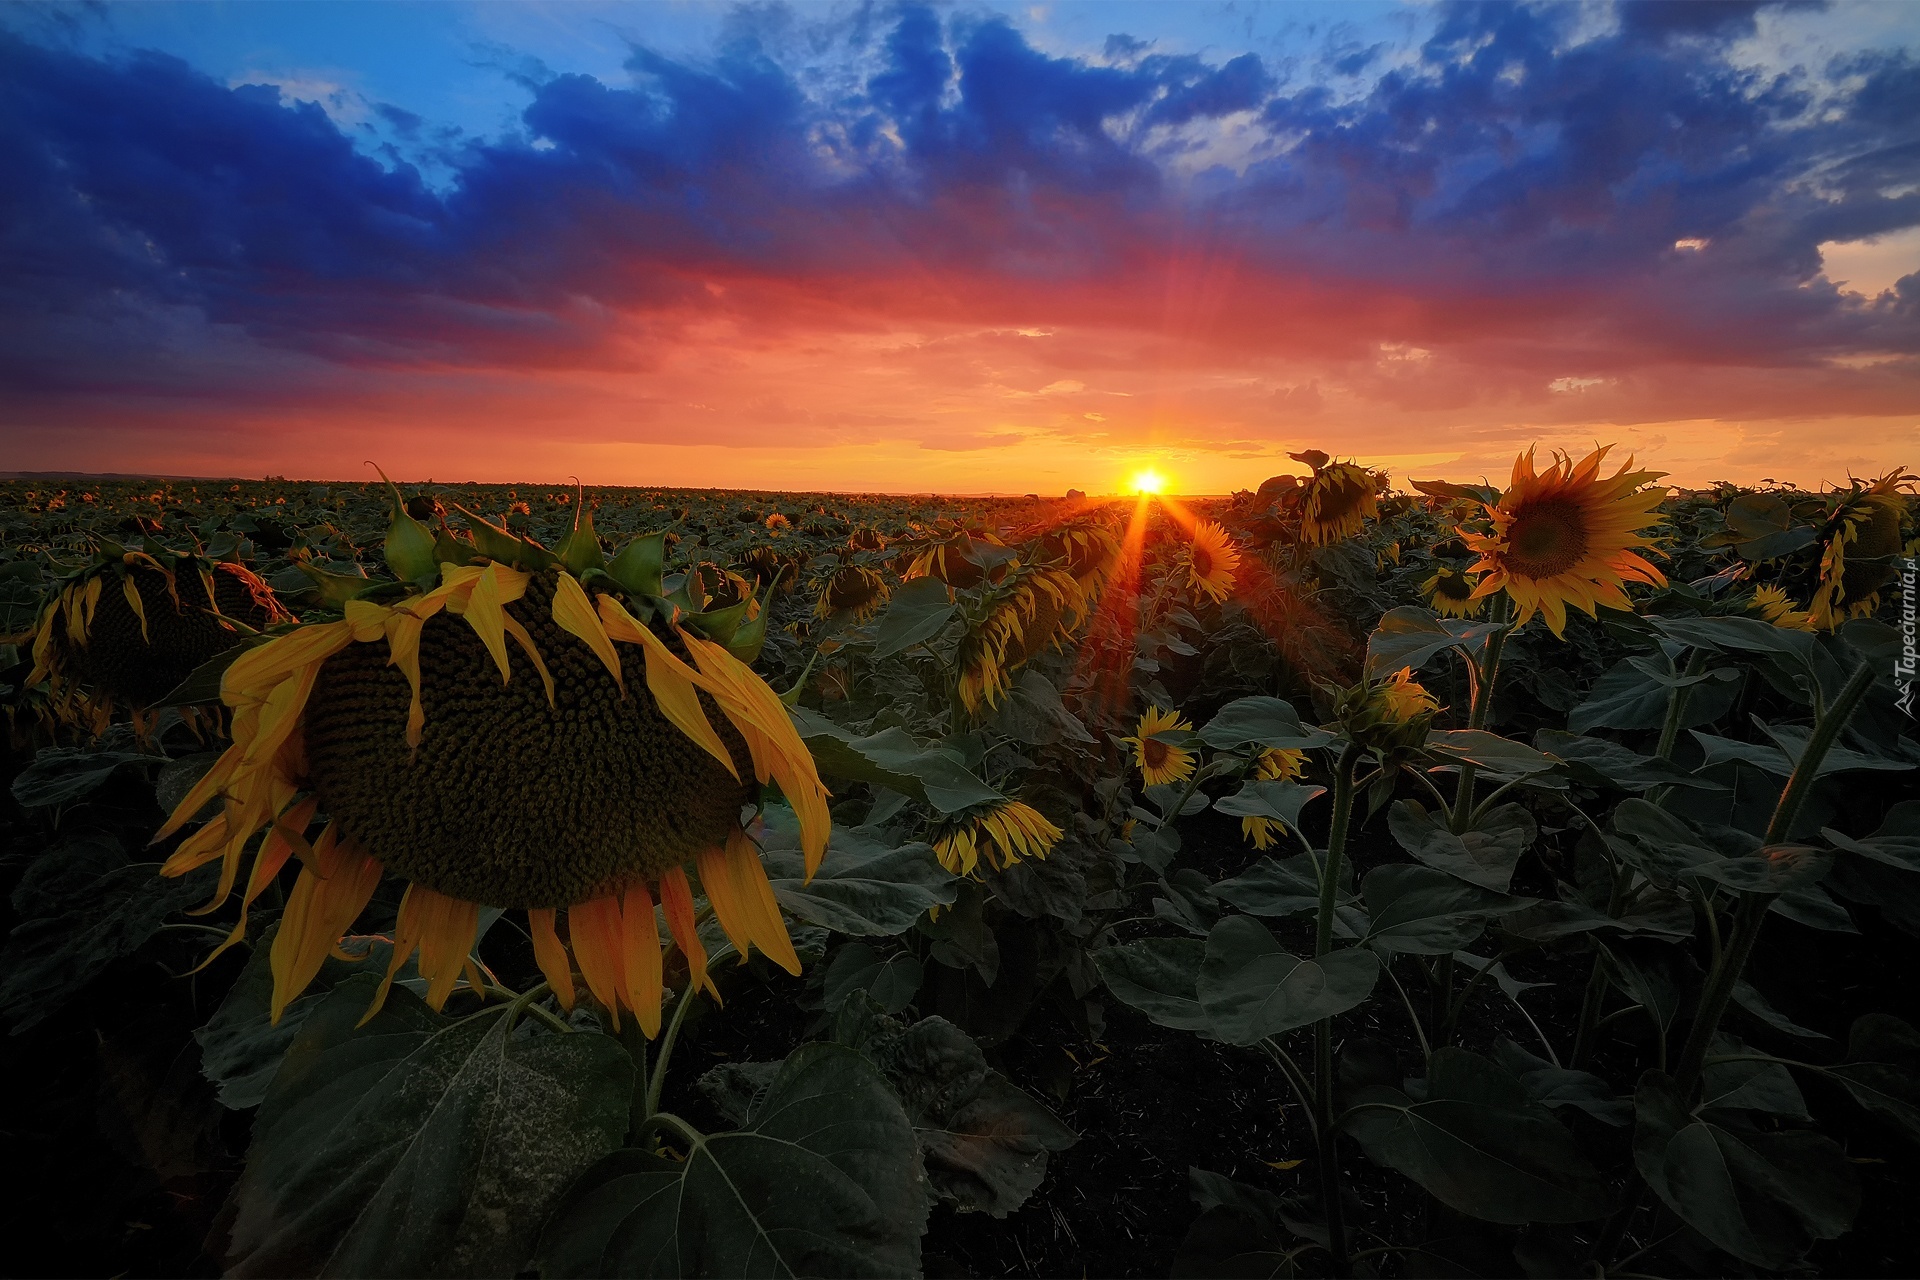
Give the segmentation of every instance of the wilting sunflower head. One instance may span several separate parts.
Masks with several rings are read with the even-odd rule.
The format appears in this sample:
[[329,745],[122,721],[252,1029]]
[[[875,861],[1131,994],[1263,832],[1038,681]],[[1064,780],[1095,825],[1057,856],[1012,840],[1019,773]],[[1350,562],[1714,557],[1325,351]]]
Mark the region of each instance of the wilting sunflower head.
[[1601,478],[1599,469],[1611,446],[1599,448],[1578,463],[1562,454],[1543,472],[1536,473],[1532,450],[1517,457],[1510,485],[1497,502],[1485,507],[1493,525],[1490,534],[1461,534],[1480,559],[1468,571],[1484,573],[1473,594],[1476,599],[1504,590],[1514,602],[1518,626],[1540,611],[1556,636],[1564,636],[1567,604],[1594,615],[1597,605],[1631,611],[1623,586],[1629,581],[1666,585],[1663,574],[1633,549],[1653,543],[1641,531],[1660,520],[1654,510],[1664,498],[1664,490],[1649,485],[1665,473],[1631,470],[1631,460],[1611,477]]
[[1235,572],[1240,565],[1240,554],[1224,528],[1213,521],[1199,521],[1194,526],[1183,557],[1186,582],[1197,595],[1203,595],[1217,603],[1224,601],[1232,592]]
[[885,578],[879,571],[864,565],[847,564],[841,567],[823,582],[816,581],[815,586],[819,592],[814,611],[816,617],[827,618],[837,615],[847,615],[854,621],[863,621],[873,616],[888,597],[888,588]]
[[1137,722],[1135,735],[1121,739],[1133,748],[1136,763],[1147,786],[1184,781],[1192,775],[1196,760],[1194,752],[1183,746],[1161,740],[1155,735],[1189,733],[1193,727],[1176,712],[1150,705]]
[[47,680],[55,715],[98,731],[105,728],[116,706],[141,712],[158,704],[201,665],[241,643],[248,634],[293,620],[263,581],[241,565],[163,551],[126,551],[114,546],[63,585],[44,609],[34,637],[34,667],[28,685]]
[[1485,599],[1474,595],[1475,579],[1451,566],[1439,565],[1431,576],[1421,586],[1431,608],[1443,616],[1464,618],[1476,615],[1485,607]]
[[1366,518],[1378,515],[1378,481],[1374,474],[1357,464],[1342,462],[1317,467],[1305,485],[1301,508],[1301,541],[1308,545],[1325,545],[1341,541],[1360,532]]
[[[251,838],[264,829],[242,904],[261,892],[295,849],[304,862],[273,948],[274,1017],[304,988],[370,898],[384,870],[407,881],[388,981],[416,950],[436,1009],[462,976],[481,905],[526,910],[539,964],[564,1005],[573,1003],[572,970],[554,924],[565,910],[574,961],[594,996],[616,1021],[624,1006],[650,1035],[658,1029],[663,967],[653,907],[656,891],[695,985],[709,985],[687,869],[692,867],[725,933],[743,956],[751,944],[795,973],[799,967],[740,814],[773,781],[797,812],[809,873],[823,854],[828,831],[825,790],[777,695],[722,646],[671,623],[666,601],[636,600],[645,622],[596,576],[594,597],[562,566],[526,571],[491,562],[441,566],[439,585],[391,604],[348,601],[342,621],[302,627],[245,653],[226,671],[221,695],[233,712],[233,745],[176,809],[160,836],[171,834],[216,797],[224,810],[181,843],[161,872],[176,876],[217,858],[224,868],[211,910],[230,893]],[[329,820],[311,846],[304,832],[319,811]]]
[[1773,586],[1757,587],[1747,605],[1749,611],[1757,613],[1766,621],[1779,628],[1806,631],[1816,630],[1808,612],[1798,610],[1792,600],[1781,588]]
[[1881,592],[1897,571],[1891,560],[1904,550],[1910,518],[1902,488],[1914,482],[1903,468],[1897,468],[1863,487],[1857,480],[1852,488],[1840,495],[1827,524],[1818,584],[1808,613],[1814,627],[1830,630],[1849,618],[1869,616],[1879,607]]
[[1088,600],[1081,585],[1067,570],[1047,567],[1020,567],[994,589],[983,616],[962,638],[958,656],[959,674],[958,693],[969,714],[994,705],[1007,690],[1012,674],[1033,658],[1068,641],[1086,614]]
[[1051,528],[1039,537],[1039,553],[1042,558],[1062,564],[1085,589],[1093,590],[1109,574],[1117,562],[1120,544],[1116,535],[1105,523],[1093,518],[1079,518]]
[[[910,543],[897,561],[903,581],[930,575],[958,589],[971,588],[992,577],[997,579],[1005,570],[1002,556],[986,552],[986,548],[1003,546],[1000,540],[989,533],[952,526],[929,532]],[[991,572],[986,564],[994,566]]]
[[1044,859],[1061,838],[1062,830],[1026,803],[1016,800],[1000,799],[950,815],[937,824],[931,838],[935,852],[943,866],[953,874],[981,878],[981,863],[1001,871],[1026,857]]

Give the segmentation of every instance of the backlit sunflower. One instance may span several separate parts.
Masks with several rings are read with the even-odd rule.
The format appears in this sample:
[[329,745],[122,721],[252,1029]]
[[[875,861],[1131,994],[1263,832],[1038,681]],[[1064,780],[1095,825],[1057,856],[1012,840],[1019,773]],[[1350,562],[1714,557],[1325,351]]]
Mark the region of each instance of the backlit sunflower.
[[936,827],[932,843],[941,864],[953,874],[979,878],[980,863],[1000,871],[1025,857],[1044,859],[1061,837],[1062,831],[1032,807],[1018,800],[1001,799],[949,816]]
[[1809,608],[1811,623],[1818,629],[1831,630],[1849,618],[1869,616],[1879,607],[1881,591],[1897,572],[1890,559],[1903,551],[1909,517],[1902,487],[1914,481],[1902,468],[1897,468],[1862,488],[1856,480],[1853,490],[1843,492],[1827,525],[1828,533],[1820,564],[1820,579]]
[[1186,780],[1194,772],[1195,754],[1186,748],[1158,740],[1154,735],[1166,732],[1188,732],[1193,727],[1175,711],[1169,711],[1150,705],[1137,722],[1135,735],[1121,739],[1133,748],[1137,767],[1141,770],[1144,783],[1149,786]]
[[1195,524],[1183,557],[1187,583],[1198,594],[1203,594],[1216,603],[1224,601],[1231,593],[1240,555],[1223,526],[1211,521],[1200,521]]
[[[1304,751],[1282,748],[1269,748],[1262,751],[1255,764],[1255,777],[1261,780],[1288,780],[1298,777],[1305,765],[1306,757]],[[1286,830],[1284,825],[1272,819],[1251,815],[1242,817],[1243,837],[1251,841],[1255,848],[1263,851],[1274,844],[1278,835]]]
[[[1300,541],[1310,546],[1333,544],[1359,533],[1366,518],[1377,516],[1379,481],[1373,473],[1355,463],[1341,462],[1315,466],[1314,474],[1306,481],[1301,502]],[[1311,462],[1312,456],[1325,457],[1317,454],[1300,458]]]
[[955,588],[968,589],[1002,573],[1006,554],[988,550],[1004,546],[999,539],[983,531],[967,529],[954,525],[930,531],[907,543],[895,563],[903,580],[932,576]]
[[42,613],[33,644],[34,665],[27,684],[48,680],[50,703],[56,717],[98,733],[105,729],[117,707],[130,708],[137,724],[200,665],[241,643],[247,634],[292,620],[265,583],[241,565],[154,550],[130,551],[111,544],[85,570],[64,583]]
[[1383,718],[1389,723],[1398,726],[1406,726],[1422,716],[1430,716],[1438,710],[1438,703],[1434,696],[1414,679],[1411,668],[1402,668],[1374,689],[1374,695]]
[[962,639],[958,656],[959,669],[958,692],[962,705],[970,714],[995,705],[1008,689],[1012,674],[1029,660],[1069,639],[1087,611],[1086,596],[1076,579],[1066,570],[1046,567],[1019,568],[995,589],[984,616]]
[[1757,587],[1748,603],[1749,610],[1760,614],[1764,620],[1779,628],[1807,631],[1816,630],[1808,612],[1798,610],[1791,599],[1782,589],[1772,586]]
[[1096,592],[1118,561],[1120,543],[1112,529],[1096,516],[1075,518],[1049,529],[1038,538],[1041,557],[1061,563],[1088,594]]
[[1517,456],[1510,485],[1497,502],[1485,506],[1493,526],[1490,533],[1461,535],[1481,557],[1468,571],[1485,573],[1472,595],[1476,599],[1504,590],[1514,602],[1518,626],[1540,611],[1555,636],[1564,636],[1567,604],[1593,615],[1598,604],[1628,612],[1632,608],[1622,588],[1627,581],[1666,585],[1664,575],[1633,549],[1652,544],[1640,531],[1660,520],[1654,510],[1664,498],[1664,490],[1647,485],[1665,473],[1631,470],[1631,460],[1611,477],[1602,479],[1598,472],[1611,446],[1601,447],[1576,464],[1568,455],[1558,455],[1554,464],[1536,475],[1533,451]]
[[696,986],[712,987],[696,923],[691,867],[724,932],[743,958],[752,945],[795,974],[800,967],[741,813],[772,780],[796,811],[809,875],[823,857],[829,829],[825,790],[777,695],[723,646],[684,627],[668,602],[646,592],[621,592],[608,572],[587,572],[590,588],[542,550],[532,571],[477,556],[469,564],[441,563],[438,584],[388,603],[349,600],[343,620],[305,626],[243,653],[226,672],[221,695],[233,714],[233,744],[183,800],[159,834],[169,836],[215,799],[222,810],[181,843],[161,871],[173,877],[218,859],[223,871],[210,911],[234,889],[249,841],[263,830],[229,945],[245,934],[245,909],[295,852],[303,863],[272,948],[274,1019],[308,984],[388,872],[406,880],[389,970],[374,1007],[414,953],[437,1010],[467,971],[481,906],[525,910],[538,964],[563,1006],[574,1003],[573,965],[616,1025],[626,1008],[649,1036],[659,1030],[664,971],[655,896]]
[[824,619],[842,613],[857,622],[871,618],[888,598],[888,587],[885,579],[878,571],[866,566],[849,564],[843,566],[823,581],[816,581],[815,586],[819,593],[814,610],[815,616]]
[[1459,570],[1447,565],[1441,565],[1421,586],[1431,609],[1443,616],[1463,618],[1474,616],[1485,608],[1485,599],[1474,595],[1475,580]]

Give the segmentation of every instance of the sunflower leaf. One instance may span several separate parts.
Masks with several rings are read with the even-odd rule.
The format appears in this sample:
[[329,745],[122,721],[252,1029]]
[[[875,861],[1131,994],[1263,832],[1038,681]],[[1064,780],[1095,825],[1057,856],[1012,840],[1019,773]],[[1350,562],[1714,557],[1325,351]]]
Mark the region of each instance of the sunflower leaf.
[[549,1277],[624,1276],[739,1277],[814,1275],[888,1276],[917,1274],[930,1198],[914,1129],[887,1081],[861,1053],[839,1044],[804,1044],[785,1061],[740,1130],[691,1138],[675,1130],[669,1136],[686,1150],[684,1160],[671,1160],[640,1149],[619,1150],[603,1158],[572,1186],[539,1240],[540,1273]]
[[819,871],[808,881],[795,819],[781,806],[768,807],[764,861],[777,902],[792,916],[835,931],[858,936],[892,936],[906,932],[930,907],[951,905],[959,892],[955,877],[939,865],[931,847],[923,842],[891,843],[874,829],[835,827]]
[[594,1033],[510,1035],[500,1007],[459,1021],[441,1018],[409,991],[394,989],[380,1013],[360,1027],[378,980],[364,973],[345,980],[311,1012],[285,1055],[256,1121],[245,1172],[236,1190],[232,1276],[408,1274],[422,1276],[513,1274],[527,1267],[541,1222],[564,1188],[625,1137],[632,1094],[632,1060],[614,1039]]

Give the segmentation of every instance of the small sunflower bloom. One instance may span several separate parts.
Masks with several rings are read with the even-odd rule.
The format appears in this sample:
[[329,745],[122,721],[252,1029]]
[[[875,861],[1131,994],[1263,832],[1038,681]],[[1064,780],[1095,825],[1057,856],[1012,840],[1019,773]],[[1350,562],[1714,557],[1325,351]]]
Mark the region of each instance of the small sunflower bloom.
[[1195,526],[1183,557],[1187,583],[1197,595],[1204,595],[1216,603],[1224,602],[1231,593],[1235,574],[1240,562],[1240,554],[1224,528],[1216,522],[1200,521]]
[[1632,608],[1622,587],[1629,581],[1665,586],[1665,576],[1634,549],[1652,545],[1642,531],[1660,520],[1655,511],[1665,491],[1650,484],[1665,473],[1631,470],[1631,460],[1611,477],[1601,478],[1600,467],[1611,447],[1606,445],[1577,463],[1564,454],[1545,470],[1537,473],[1532,450],[1516,458],[1510,485],[1496,503],[1485,506],[1494,528],[1486,535],[1462,534],[1466,543],[1481,556],[1468,570],[1484,574],[1472,594],[1475,600],[1505,590],[1516,607],[1515,626],[1522,625],[1538,611],[1556,636],[1563,638],[1568,604],[1594,615],[1599,604],[1627,612]]
[[1004,799],[971,809],[946,822],[936,833],[932,843],[940,863],[952,874],[980,878],[981,864],[1000,871],[1026,858],[1045,859],[1061,838],[1062,831],[1031,806],[1021,801]]
[[[1269,781],[1291,780],[1298,777],[1304,768],[1306,757],[1304,751],[1282,748],[1267,748],[1255,760],[1254,775],[1258,780]],[[1284,824],[1265,817],[1251,815],[1242,817],[1243,837],[1251,842],[1256,850],[1264,851],[1274,844],[1278,836],[1286,830]]]
[[1450,566],[1441,565],[1421,586],[1430,608],[1442,616],[1464,618],[1475,616],[1484,610],[1486,603],[1485,598],[1474,596],[1475,581],[1472,577]]
[[1193,727],[1176,712],[1150,706],[1137,723],[1135,735],[1120,740],[1133,747],[1136,766],[1140,769],[1145,785],[1149,786],[1186,781],[1195,769],[1195,754],[1188,749],[1158,740],[1155,735],[1165,732],[1187,732]]

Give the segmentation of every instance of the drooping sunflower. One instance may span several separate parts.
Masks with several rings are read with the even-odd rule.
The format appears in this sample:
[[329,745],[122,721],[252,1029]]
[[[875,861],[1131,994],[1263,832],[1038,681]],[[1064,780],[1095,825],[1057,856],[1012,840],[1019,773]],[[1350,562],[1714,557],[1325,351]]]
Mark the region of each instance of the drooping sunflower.
[[[1283,748],[1269,748],[1262,751],[1255,763],[1255,775],[1256,779],[1272,781],[1293,779],[1299,776],[1307,759],[1303,751]],[[1264,851],[1275,843],[1277,836],[1285,830],[1284,825],[1272,819],[1254,815],[1242,817],[1243,838],[1248,839],[1257,850]]]
[[1149,786],[1184,781],[1192,775],[1195,765],[1194,753],[1184,747],[1158,740],[1154,735],[1166,732],[1188,732],[1193,727],[1175,711],[1164,710],[1157,706],[1149,706],[1137,722],[1135,734],[1120,740],[1133,747],[1136,765],[1140,770],[1145,784]]
[[100,733],[119,706],[131,709],[137,722],[205,662],[241,643],[247,634],[292,621],[267,584],[242,565],[169,552],[159,547],[135,551],[107,543],[91,564],[64,582],[45,608],[35,632],[30,686],[48,680],[51,706],[58,718]]
[[823,619],[843,614],[856,622],[870,619],[886,600],[889,594],[887,582],[879,571],[865,565],[845,564],[824,580],[816,580],[814,585],[818,593],[814,611],[816,617]]
[[1813,627],[1830,631],[1849,618],[1869,616],[1879,607],[1881,591],[1897,572],[1889,560],[1903,551],[1909,514],[1901,488],[1914,482],[1903,468],[1898,468],[1862,487],[1857,480],[1852,489],[1843,493],[1828,521],[1826,543],[1821,556],[1819,580],[1808,611]]
[[1377,516],[1379,481],[1373,473],[1355,463],[1339,462],[1315,465],[1313,474],[1305,483],[1301,504],[1300,540],[1308,546],[1326,545],[1341,541],[1360,532],[1366,518]]
[[994,589],[984,615],[962,638],[958,658],[958,692],[963,706],[970,714],[995,705],[1008,688],[1012,674],[1032,658],[1067,641],[1087,613],[1087,599],[1078,581],[1066,570],[1042,566],[1020,567]]
[[1198,594],[1203,594],[1216,603],[1224,601],[1232,592],[1235,572],[1240,564],[1240,554],[1224,528],[1216,522],[1200,521],[1195,524],[1183,556],[1185,575],[1189,586]]
[[1444,564],[1437,566],[1435,573],[1421,585],[1430,607],[1443,616],[1463,618],[1474,616],[1485,608],[1485,598],[1474,596],[1475,580],[1457,569]]
[[1120,542],[1113,530],[1098,516],[1083,516],[1066,521],[1047,530],[1038,537],[1038,549],[1042,557],[1062,564],[1087,593],[1095,593],[1116,565],[1119,556]]
[[1779,628],[1806,631],[1816,630],[1808,612],[1797,609],[1793,601],[1781,588],[1773,586],[1757,587],[1747,605],[1750,611],[1759,613],[1764,620]]
[[[232,893],[252,838],[262,831],[230,944],[245,934],[245,909],[296,851],[303,863],[272,949],[274,1019],[308,984],[388,872],[407,881],[389,969],[374,1008],[401,967],[417,952],[430,1006],[440,1008],[468,967],[481,906],[524,910],[540,968],[564,1007],[574,1004],[573,965],[616,1026],[624,1008],[650,1036],[659,1030],[664,960],[654,909],[656,894],[694,986],[712,988],[695,919],[693,871],[723,931],[743,957],[752,945],[795,974],[800,967],[741,813],[773,781],[796,812],[809,875],[823,856],[829,829],[825,790],[777,695],[724,646],[688,627],[651,581],[636,589],[521,541],[528,555],[440,564],[437,584],[346,603],[341,621],[306,625],[242,654],[225,673],[221,695],[233,714],[233,744],[182,801],[159,835],[171,835],[216,798],[222,809],[178,846],[161,871],[173,877],[218,859],[223,869],[210,911]],[[491,530],[494,549],[518,541]],[[307,831],[320,813],[327,822],[310,841]]]
[[1001,799],[951,815],[936,826],[932,842],[939,861],[952,874],[980,878],[980,863],[1000,871],[1026,857],[1045,859],[1061,837],[1062,830],[1029,805],[1019,800]]
[[906,543],[895,562],[903,581],[930,575],[956,588],[968,589],[1004,572],[1005,552],[994,553],[986,549],[1004,547],[1000,539],[982,530],[951,525],[928,531]]
[[1612,446],[1604,446],[1577,463],[1564,454],[1543,472],[1536,473],[1533,450],[1517,457],[1509,486],[1496,503],[1485,504],[1493,529],[1485,535],[1462,531],[1463,540],[1481,556],[1467,571],[1484,573],[1472,596],[1477,599],[1505,590],[1515,604],[1517,626],[1541,612],[1555,636],[1563,636],[1569,603],[1593,616],[1598,604],[1625,611],[1632,609],[1622,587],[1629,581],[1665,586],[1663,574],[1634,550],[1652,543],[1641,531],[1660,520],[1654,510],[1664,498],[1664,490],[1649,485],[1666,473],[1631,470],[1631,459],[1611,477],[1601,478],[1599,468]]

